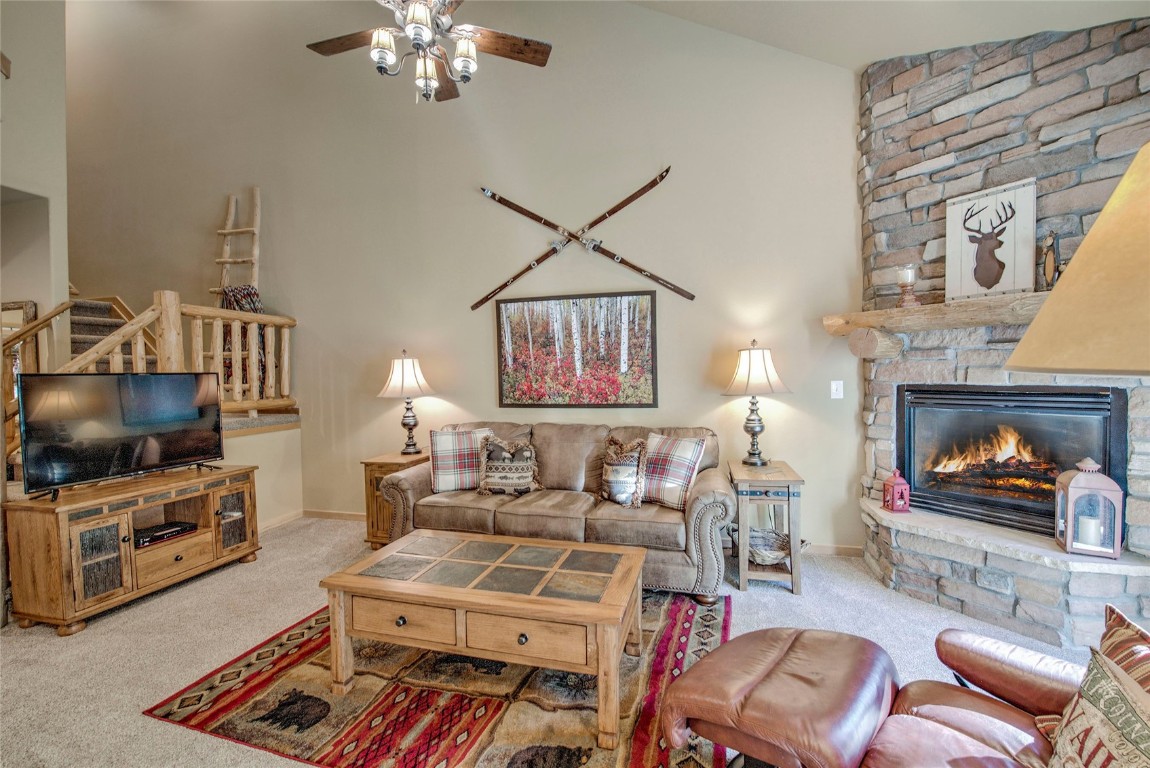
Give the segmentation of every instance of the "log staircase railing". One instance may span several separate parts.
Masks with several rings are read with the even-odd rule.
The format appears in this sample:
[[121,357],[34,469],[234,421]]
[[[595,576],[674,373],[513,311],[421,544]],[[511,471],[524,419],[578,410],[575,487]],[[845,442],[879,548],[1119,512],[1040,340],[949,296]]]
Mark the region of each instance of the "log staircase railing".
[[[95,372],[100,363],[106,361],[111,372],[145,372],[148,362],[146,332],[154,335],[156,368],[160,372],[217,372],[221,385],[221,407],[224,412],[248,412],[255,416],[260,410],[279,410],[295,407],[296,401],[291,395],[290,343],[296,319],[284,316],[236,311],[181,303],[177,292],[156,291],[152,305],[109,336],[61,368],[59,372]],[[122,352],[124,344],[130,344],[130,355]],[[185,337],[185,323],[189,330]]]

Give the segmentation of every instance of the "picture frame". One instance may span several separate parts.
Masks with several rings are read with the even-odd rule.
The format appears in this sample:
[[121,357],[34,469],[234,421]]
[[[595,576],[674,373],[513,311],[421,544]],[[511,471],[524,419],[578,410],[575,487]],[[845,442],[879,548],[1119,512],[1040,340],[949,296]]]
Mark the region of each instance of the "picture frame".
[[1035,286],[1036,254],[1035,178],[1030,178],[955,198],[946,201],[946,240],[945,301],[950,301],[1005,293],[1032,292]]
[[568,295],[498,300],[496,306],[497,363],[500,407],[548,407],[657,408],[656,304],[654,291]]

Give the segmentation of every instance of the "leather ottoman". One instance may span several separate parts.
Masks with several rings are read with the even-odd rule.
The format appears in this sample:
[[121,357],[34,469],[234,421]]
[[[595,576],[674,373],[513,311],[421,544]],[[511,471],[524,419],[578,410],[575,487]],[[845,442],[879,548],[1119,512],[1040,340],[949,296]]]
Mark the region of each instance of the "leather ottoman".
[[889,712],[898,688],[894,663],[880,646],[864,638],[836,632],[774,627],[741,635],[720,646],[695,664],[668,689],[660,715],[663,732],[675,746],[685,742],[688,728],[706,739],[783,768],[858,766]]

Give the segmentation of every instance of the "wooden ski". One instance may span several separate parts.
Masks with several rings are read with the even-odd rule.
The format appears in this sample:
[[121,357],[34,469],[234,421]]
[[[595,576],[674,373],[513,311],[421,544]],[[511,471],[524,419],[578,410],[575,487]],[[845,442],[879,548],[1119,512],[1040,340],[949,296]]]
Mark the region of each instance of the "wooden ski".
[[693,294],[666,280],[644,269],[602,246],[601,241],[585,237],[586,233],[620,211],[655,187],[666,178],[670,171],[670,165],[648,183],[574,233],[559,225],[507,199],[487,188],[482,188],[483,194],[504,206],[560,234],[566,240],[552,244],[551,248],[508,280],[471,306],[472,311],[477,309],[525,274],[535,268],[573,242],[578,242],[588,250],[604,256],[618,263],[690,300],[696,298]]

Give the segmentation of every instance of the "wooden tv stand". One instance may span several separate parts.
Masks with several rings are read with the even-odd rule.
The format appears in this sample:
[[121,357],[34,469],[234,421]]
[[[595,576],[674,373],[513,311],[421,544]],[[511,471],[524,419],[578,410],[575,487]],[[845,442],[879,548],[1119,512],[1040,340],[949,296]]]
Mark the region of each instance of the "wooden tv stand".
[[[223,466],[216,469],[193,467],[60,491],[58,499],[17,497],[4,502],[14,618],[25,628],[41,622],[56,625],[58,635],[67,636],[83,630],[89,617],[228,563],[254,561],[259,550],[254,481],[255,466]],[[138,547],[134,545],[137,530],[177,521],[195,524],[195,530],[175,538]]]

